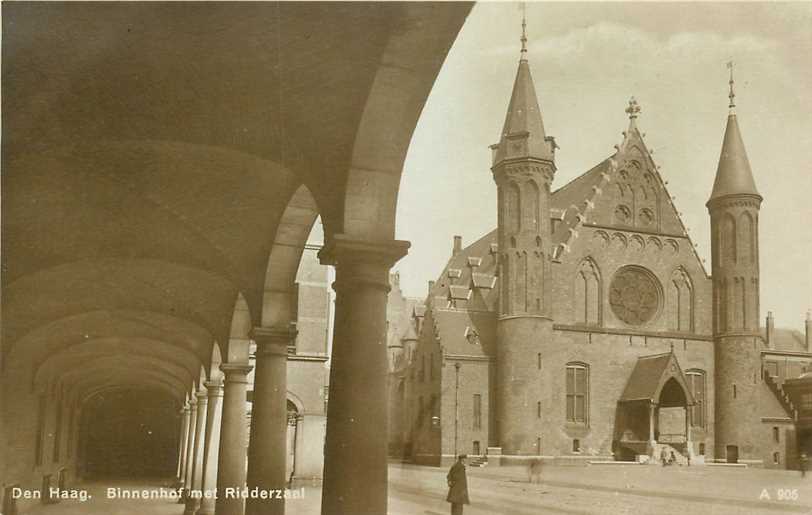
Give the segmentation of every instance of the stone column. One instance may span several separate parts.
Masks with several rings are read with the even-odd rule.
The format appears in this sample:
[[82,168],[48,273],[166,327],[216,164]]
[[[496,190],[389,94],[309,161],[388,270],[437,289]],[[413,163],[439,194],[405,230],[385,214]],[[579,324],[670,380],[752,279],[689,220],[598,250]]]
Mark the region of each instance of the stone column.
[[692,410],[693,406],[686,406],[685,410],[685,420],[686,442],[686,448],[692,457],[693,454],[691,432],[692,420]]
[[246,395],[247,375],[253,367],[246,363],[224,363],[219,366],[225,374],[217,478],[217,488],[218,494],[215,506],[216,515],[244,515],[244,499],[238,495],[234,496],[234,490],[238,494],[246,485],[246,453],[245,445]]
[[322,514],[386,515],[387,509],[387,416],[386,395],[387,387],[386,322],[387,295],[389,290],[389,268],[406,253],[410,243],[401,241],[372,242],[351,240],[337,234],[320,253],[321,262],[336,266],[336,306],[330,376],[322,498]]
[[654,403],[650,403],[648,407],[649,413],[649,442],[648,440],[649,453],[652,460],[658,460],[659,458],[656,454],[655,426],[655,422],[656,406]]
[[192,393],[189,403],[189,429],[187,441],[185,463],[184,486],[183,495],[179,502],[184,503],[192,487],[192,483],[191,485],[193,465],[194,443],[195,435],[197,431],[197,401],[195,395]]
[[189,430],[189,416],[190,410],[187,402],[187,404],[180,410],[181,418],[181,422],[179,442],[178,447],[178,465],[176,477],[178,482],[179,488],[183,486],[185,474],[185,466],[186,452]]
[[190,495],[186,497],[186,506],[184,512],[185,515],[194,515],[200,503],[200,492],[202,484],[203,458],[204,449],[206,434],[206,427],[208,396],[207,390],[201,389],[196,393],[197,399],[196,428],[194,443],[194,449],[191,464],[192,473],[191,478]]
[[203,493],[197,515],[215,515],[215,496],[217,481],[217,469],[220,441],[223,391],[223,381],[219,379],[204,383],[208,390],[208,399],[203,466],[202,486],[201,488]]
[[[247,483],[250,490],[256,487],[263,491],[284,489],[286,485],[287,388],[286,384],[287,348],[297,334],[286,327],[278,328],[258,327],[253,330],[253,339],[256,344],[256,369],[254,377],[253,402],[248,457]],[[283,515],[285,508],[284,499],[279,499],[275,498],[254,498],[246,500],[246,515]]]

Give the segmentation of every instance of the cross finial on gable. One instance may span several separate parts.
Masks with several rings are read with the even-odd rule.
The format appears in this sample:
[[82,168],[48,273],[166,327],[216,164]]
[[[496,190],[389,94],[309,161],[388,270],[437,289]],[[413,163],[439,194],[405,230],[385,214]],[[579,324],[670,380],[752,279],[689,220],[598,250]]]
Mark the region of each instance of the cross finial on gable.
[[630,119],[632,120],[636,119],[641,110],[641,109],[635,97],[633,96],[629,99],[629,104],[625,111],[629,116]]

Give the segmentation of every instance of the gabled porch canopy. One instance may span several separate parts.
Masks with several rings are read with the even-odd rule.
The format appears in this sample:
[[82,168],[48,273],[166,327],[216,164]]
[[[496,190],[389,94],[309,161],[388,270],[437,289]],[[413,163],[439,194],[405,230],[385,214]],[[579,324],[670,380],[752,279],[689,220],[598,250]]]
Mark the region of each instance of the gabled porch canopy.
[[619,402],[624,403],[639,401],[647,401],[653,404],[658,404],[663,407],[693,406],[695,401],[676,357],[672,352],[668,353],[639,357]]

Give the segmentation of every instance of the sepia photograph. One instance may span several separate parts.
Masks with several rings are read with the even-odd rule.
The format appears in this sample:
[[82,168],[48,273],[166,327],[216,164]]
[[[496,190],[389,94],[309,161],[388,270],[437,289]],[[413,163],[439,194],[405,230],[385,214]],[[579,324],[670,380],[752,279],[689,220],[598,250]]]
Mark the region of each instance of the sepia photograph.
[[0,515],[678,515],[811,514],[812,502],[812,2],[600,1],[6,1],[0,2]]

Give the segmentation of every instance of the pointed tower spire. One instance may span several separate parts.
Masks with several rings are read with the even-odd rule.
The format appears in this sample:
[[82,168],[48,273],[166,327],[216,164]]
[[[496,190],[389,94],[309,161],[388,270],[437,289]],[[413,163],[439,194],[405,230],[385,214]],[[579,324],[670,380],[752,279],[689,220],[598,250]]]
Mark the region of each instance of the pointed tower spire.
[[539,455],[537,435],[543,433],[542,420],[523,405],[526,399],[542,399],[543,394],[536,363],[526,358],[538,352],[538,343],[553,339],[553,319],[551,201],[551,187],[556,169],[554,161],[555,142],[545,132],[527,58],[526,23],[523,19],[521,58],[499,144],[493,145],[493,164],[491,169],[497,188],[497,223],[499,293],[497,329],[498,338],[496,379],[498,396],[496,400],[498,425],[497,439],[505,455]]
[[[762,198],[757,192],[736,118],[732,75],[731,73],[729,97],[729,113],[719,163],[711,197],[707,203],[711,231],[712,325],[715,355],[714,364],[716,397],[714,434],[716,459],[724,459],[726,450],[733,447],[740,449],[739,459],[757,459],[759,449],[749,428],[759,420],[752,407],[759,402],[761,384],[755,379],[762,362],[761,351],[764,347],[760,329],[759,214]],[[731,385],[735,385],[737,394],[731,396]],[[767,326],[773,324],[771,315]]]
[[528,158],[529,157],[552,162],[554,158],[554,152],[557,147],[553,138],[546,135],[534,84],[527,59],[526,36],[526,20],[523,15],[521,45],[521,55],[511,97],[501,135],[500,142],[493,146],[493,166],[506,159]]
[[761,198],[756,188],[752,173],[738,125],[735,110],[732,69],[732,62],[727,65],[731,72],[729,84],[730,90],[728,95],[730,112],[728,118],[719,162],[712,192],[708,203],[725,196],[742,194],[755,196]]

